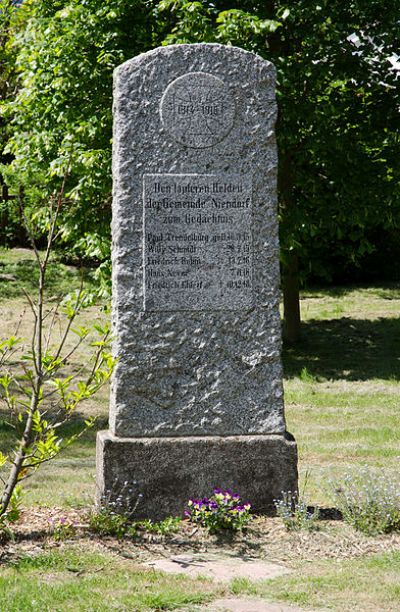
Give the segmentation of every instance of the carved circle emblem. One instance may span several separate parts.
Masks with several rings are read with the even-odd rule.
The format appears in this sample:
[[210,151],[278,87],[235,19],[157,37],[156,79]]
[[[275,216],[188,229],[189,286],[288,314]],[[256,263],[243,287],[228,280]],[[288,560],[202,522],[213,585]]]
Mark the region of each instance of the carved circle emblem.
[[220,78],[205,72],[191,72],[178,78],[169,84],[162,97],[160,109],[163,125],[178,142],[188,147],[197,148],[211,147],[225,138],[232,128],[235,114],[235,104],[228,88]]

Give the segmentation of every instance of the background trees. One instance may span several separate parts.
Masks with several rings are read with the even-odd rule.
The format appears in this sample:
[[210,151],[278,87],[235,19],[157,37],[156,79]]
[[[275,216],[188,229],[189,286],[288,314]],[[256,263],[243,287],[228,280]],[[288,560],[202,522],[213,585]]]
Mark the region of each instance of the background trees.
[[129,58],[151,47],[151,39],[146,28],[149,11],[143,2],[127,0],[99,2],[95,0],[75,1],[32,0],[18,8],[19,22],[14,24],[13,46],[16,54],[16,68],[18,75],[18,94],[8,99],[3,107],[5,117],[9,123],[9,140],[5,148],[13,157],[13,162],[2,169],[13,189],[23,184],[26,199],[39,231],[45,231],[48,221],[48,199],[57,188],[67,166],[71,168],[66,187],[66,202],[61,212],[61,233],[70,253],[99,260],[107,267],[109,252],[109,230],[111,207],[112,72],[114,67]]
[[160,44],[207,41],[238,45],[258,53],[275,63],[278,73],[278,100],[279,194],[285,305],[286,336],[295,341],[299,330],[298,283],[308,276],[330,278],[354,272],[354,265],[368,262],[368,254],[391,243],[400,223],[399,93],[398,88],[399,63],[396,54],[399,20],[396,0],[302,1],[287,4],[283,1],[231,0],[212,2],[162,1],[98,0],[31,0],[18,9],[22,16],[14,27],[13,45],[18,73],[18,95],[9,99],[4,109],[11,137],[6,148],[15,159],[5,170],[9,183],[24,186],[39,225],[46,225],[47,213],[44,205],[64,170],[67,159],[71,158],[72,171],[67,188],[68,205],[63,212],[62,236],[72,250],[107,263],[109,250],[112,69],[126,59]]
[[297,340],[300,320],[298,291],[299,275],[304,278],[307,274],[328,278],[337,270],[362,262],[367,254],[383,244],[379,236],[389,237],[399,227],[400,217],[399,181],[400,171],[398,149],[400,121],[396,58],[396,32],[400,23],[395,2],[310,2],[305,0],[286,6],[286,2],[219,2],[216,9],[203,3],[179,3],[165,0],[160,7],[174,11],[176,20],[166,42],[194,42],[199,35],[199,23],[203,26],[202,37],[255,50],[275,63],[278,73],[278,97],[279,115],[277,129],[279,156],[279,186],[286,334],[289,340]]

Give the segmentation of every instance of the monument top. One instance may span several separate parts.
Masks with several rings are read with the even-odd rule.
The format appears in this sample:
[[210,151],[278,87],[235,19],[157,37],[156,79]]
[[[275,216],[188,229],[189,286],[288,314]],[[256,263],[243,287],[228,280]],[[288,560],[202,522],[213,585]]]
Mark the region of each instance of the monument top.
[[[159,47],[140,54],[132,58],[127,60],[115,68],[114,72],[114,76],[120,71],[125,69],[133,63],[137,64],[146,63],[154,57],[174,55],[177,49],[179,53],[188,51],[198,53],[202,52],[219,54],[221,53],[232,56],[247,58],[248,61],[259,61],[263,66],[267,66],[272,69],[275,76],[275,69],[274,64],[255,53],[233,45],[226,45],[218,43],[203,43],[179,44],[175,44]],[[187,65],[185,72],[189,70]]]

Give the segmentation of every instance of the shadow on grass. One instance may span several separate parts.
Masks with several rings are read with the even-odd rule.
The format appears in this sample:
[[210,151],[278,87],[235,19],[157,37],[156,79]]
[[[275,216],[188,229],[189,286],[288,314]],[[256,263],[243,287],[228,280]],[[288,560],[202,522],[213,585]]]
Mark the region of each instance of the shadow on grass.
[[340,319],[324,320],[312,320],[302,323],[302,340],[294,346],[284,346],[283,357],[285,377],[290,378],[299,377],[305,368],[309,376],[323,379],[344,380],[352,381],[356,380],[381,379],[399,381],[400,377],[400,315],[398,319],[390,318],[382,318],[374,320],[361,320],[344,317]]
[[368,283],[368,286],[361,284],[337,285],[328,287],[324,285],[318,286],[318,285],[302,290],[302,299],[324,298],[328,297],[333,298],[347,297],[360,292],[368,295],[372,297],[389,300],[400,299],[400,284],[397,280],[392,282],[378,283]]

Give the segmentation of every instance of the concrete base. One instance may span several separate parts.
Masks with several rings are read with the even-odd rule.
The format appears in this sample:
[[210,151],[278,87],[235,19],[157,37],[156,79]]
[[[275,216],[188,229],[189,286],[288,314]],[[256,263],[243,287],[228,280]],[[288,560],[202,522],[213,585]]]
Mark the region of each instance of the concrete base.
[[97,474],[98,502],[131,508],[136,505],[138,495],[142,494],[134,518],[148,518],[160,520],[168,516],[181,515],[189,498],[199,498],[211,495],[214,487],[227,488],[239,493],[243,499],[251,502],[254,512],[272,514],[274,510],[273,500],[281,497],[281,491],[297,491],[297,446],[291,435],[256,435],[224,437],[136,438],[117,438],[108,431],[98,432],[97,445]]

